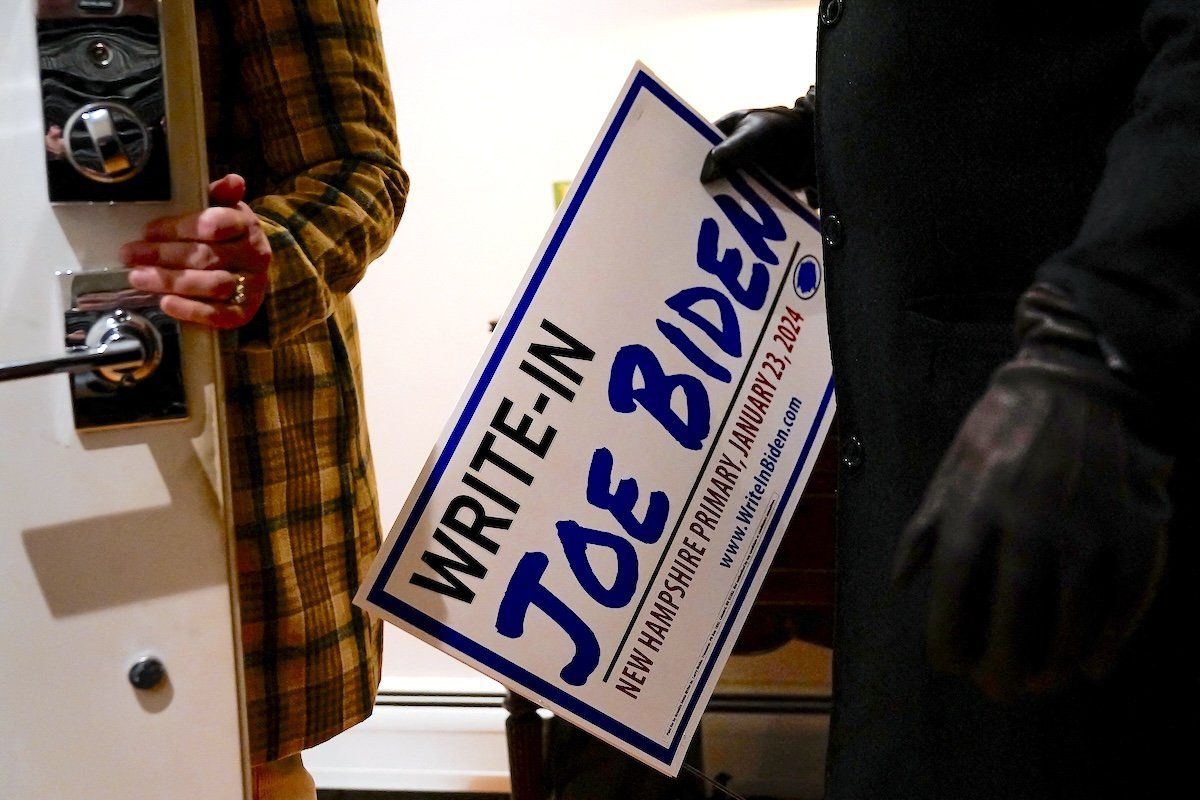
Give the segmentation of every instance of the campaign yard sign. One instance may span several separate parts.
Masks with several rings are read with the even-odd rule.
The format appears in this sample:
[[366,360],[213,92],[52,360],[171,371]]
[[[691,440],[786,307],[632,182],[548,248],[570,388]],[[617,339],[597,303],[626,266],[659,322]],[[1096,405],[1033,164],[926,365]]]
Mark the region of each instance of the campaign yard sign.
[[674,775],[800,495],[834,411],[818,227],[814,214],[787,192],[747,174],[704,187],[698,178],[705,154],[722,136],[639,63],[618,99],[356,600],[365,607],[664,772]]

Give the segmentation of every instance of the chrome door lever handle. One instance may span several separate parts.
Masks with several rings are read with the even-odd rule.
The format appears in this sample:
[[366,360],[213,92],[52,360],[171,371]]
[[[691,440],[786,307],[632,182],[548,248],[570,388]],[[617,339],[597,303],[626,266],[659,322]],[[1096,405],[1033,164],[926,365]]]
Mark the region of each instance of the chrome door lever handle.
[[163,352],[163,341],[161,335],[152,323],[140,314],[119,309],[115,309],[95,321],[88,332],[85,345],[68,348],[66,353],[36,360],[0,364],[0,382],[59,373],[94,373],[111,384],[122,387],[136,384],[154,372],[161,360]]
[[109,108],[98,105],[90,110],[82,113],[82,120],[103,165],[103,170],[106,175],[113,176],[125,173],[132,169],[133,165],[118,136],[115,122]]
[[134,368],[146,362],[147,350],[140,341],[132,337],[114,337],[106,342],[94,347],[84,346],[72,348],[63,354],[41,359],[0,364],[0,382],[59,373],[77,373],[95,371],[102,368],[113,370]]

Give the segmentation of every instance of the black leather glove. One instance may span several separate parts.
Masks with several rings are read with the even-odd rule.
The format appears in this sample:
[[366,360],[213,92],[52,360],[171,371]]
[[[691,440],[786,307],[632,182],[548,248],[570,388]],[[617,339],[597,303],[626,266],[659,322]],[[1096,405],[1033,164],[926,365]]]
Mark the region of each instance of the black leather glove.
[[810,205],[817,208],[814,142],[814,114],[815,88],[810,88],[806,96],[797,100],[793,108],[775,107],[737,111],[723,116],[714,124],[729,137],[710,151],[703,164],[700,179],[705,184],[742,169],[758,167],[791,190],[805,190]]
[[1058,288],[1039,283],[1025,293],[1017,309],[1017,332],[1022,344],[1016,357],[997,371],[986,393],[965,419],[897,548],[897,579],[903,584],[927,565],[933,570],[927,644],[934,667],[969,676],[997,700],[1053,688],[1082,674],[1102,679],[1154,595],[1165,557],[1166,528],[1171,512],[1166,486],[1174,459],[1166,454],[1152,403],[1115,366],[1091,328]]

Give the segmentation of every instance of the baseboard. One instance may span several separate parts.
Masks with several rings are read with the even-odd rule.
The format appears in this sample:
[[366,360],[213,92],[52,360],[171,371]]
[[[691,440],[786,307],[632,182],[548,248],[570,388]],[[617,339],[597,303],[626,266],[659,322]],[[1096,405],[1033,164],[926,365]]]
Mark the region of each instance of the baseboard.
[[[504,794],[510,790],[504,729],[503,690],[491,681],[384,682],[373,716],[350,731],[304,754],[306,763],[322,789],[448,793]],[[702,721],[705,771],[710,775],[727,774],[729,787],[741,794],[815,799],[822,796],[829,699],[785,695],[715,694]]]

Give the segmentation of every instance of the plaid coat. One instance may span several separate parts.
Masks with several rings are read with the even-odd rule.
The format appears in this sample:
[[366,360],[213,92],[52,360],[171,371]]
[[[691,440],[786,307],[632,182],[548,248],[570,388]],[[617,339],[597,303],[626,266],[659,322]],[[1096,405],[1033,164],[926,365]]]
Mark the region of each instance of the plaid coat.
[[364,414],[357,334],[349,294],[371,261],[386,248],[404,206],[409,181],[400,164],[393,110],[374,0],[196,0],[211,176],[240,172],[274,251],[266,304],[250,324],[223,340],[226,403],[251,755],[253,764],[279,759],[332,737],[370,714],[379,679],[381,627],[351,604],[360,577],[378,548],[380,524]]

